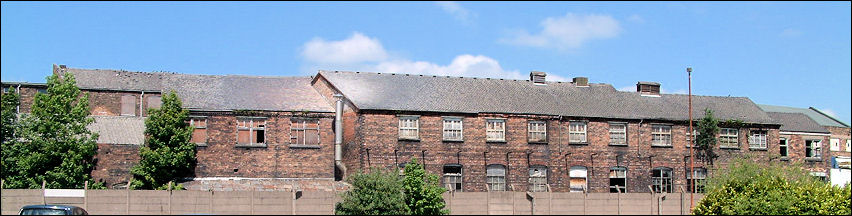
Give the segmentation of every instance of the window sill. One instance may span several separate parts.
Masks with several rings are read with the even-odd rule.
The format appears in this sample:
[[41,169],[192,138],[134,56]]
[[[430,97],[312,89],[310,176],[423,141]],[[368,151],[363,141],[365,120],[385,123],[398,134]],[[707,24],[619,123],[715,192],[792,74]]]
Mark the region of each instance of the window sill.
[[673,146],[671,145],[651,145],[651,147],[656,148],[673,148]]
[[750,151],[768,151],[767,148],[749,148]]
[[808,157],[804,159],[806,160],[804,161],[813,162],[822,162],[822,158],[814,157]]
[[486,140],[486,143],[500,143],[504,144],[508,142],[505,140]]
[[725,150],[740,150],[740,148],[738,147],[720,147],[720,149]]
[[235,147],[242,148],[265,148],[268,146],[264,143],[254,143],[252,144],[236,144]]
[[320,146],[318,145],[307,145],[295,144],[291,144],[290,143],[289,148],[300,149],[320,149]]
[[418,142],[422,141],[418,138],[398,138],[398,141],[405,141]]
[[616,144],[610,143],[609,146],[618,147],[628,147],[628,145],[626,144]]
[[591,143],[587,142],[570,142],[567,144],[572,145],[588,145]]
[[206,147],[209,145],[206,143],[195,143],[197,147]]
[[442,142],[464,142],[464,140],[442,140]]
[[781,157],[780,160],[783,161],[790,161],[790,159],[786,157]]

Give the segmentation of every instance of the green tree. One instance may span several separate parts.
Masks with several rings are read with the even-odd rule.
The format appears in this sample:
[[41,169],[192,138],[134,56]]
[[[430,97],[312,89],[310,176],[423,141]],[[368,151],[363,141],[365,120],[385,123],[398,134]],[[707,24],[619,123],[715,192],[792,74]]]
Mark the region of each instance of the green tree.
[[0,172],[0,176],[5,180],[10,174],[15,172],[15,164],[16,158],[12,157],[14,155],[20,155],[14,151],[18,148],[16,148],[17,139],[14,135],[14,130],[16,129],[18,122],[17,111],[17,107],[20,103],[19,99],[19,95],[15,92],[14,88],[9,88],[9,93],[3,93],[0,97],[2,112],[2,122],[0,125],[2,128],[2,140],[0,140],[0,144],[2,144],[2,169]]
[[708,179],[708,193],[698,204],[692,212],[697,215],[719,214],[732,215],[809,215],[816,214],[849,215],[852,208],[850,204],[850,188],[849,184],[841,188],[817,180],[798,165],[767,165],[754,162],[747,158],[742,158],[734,161],[728,169],[724,170]]
[[[191,136],[194,129],[187,123],[188,111],[182,108],[182,103],[173,90],[162,97],[162,105],[160,109],[148,109],[149,116],[145,121],[145,146],[140,149],[140,163],[132,168],[131,173],[134,179],[131,184],[132,189],[167,189],[170,181],[178,181],[183,177],[193,176],[196,163],[196,145],[190,142]],[[182,184],[178,184],[175,189],[182,189]]]
[[405,177],[403,181],[403,185],[405,196],[405,200],[412,215],[444,215],[449,213],[449,210],[445,209],[446,204],[442,196],[446,189],[439,186],[437,175],[427,173],[423,167],[417,162],[416,158],[412,157],[411,161],[406,164],[404,171]]
[[405,203],[401,178],[397,174],[376,169],[372,169],[370,173],[357,173],[352,175],[347,178],[347,182],[351,183],[351,189],[342,194],[342,202],[335,205],[335,214],[342,215],[402,215],[409,214],[408,206]]
[[713,150],[717,143],[716,137],[720,130],[719,126],[719,121],[714,117],[713,110],[705,109],[705,114],[703,118],[699,120],[697,124],[695,129],[697,132],[696,137],[696,141],[697,151],[696,158],[702,159],[702,160],[710,162],[712,165],[714,160],[717,156]]
[[[90,174],[94,166],[94,156],[97,152],[97,134],[89,131],[86,127],[94,121],[89,115],[88,94],[82,95],[76,84],[73,74],[65,73],[62,77],[55,75],[47,77],[47,94],[36,93],[30,114],[22,118],[16,134],[22,141],[11,148],[15,151],[11,156],[15,162],[13,172],[6,176],[7,184],[10,188],[40,188],[43,180],[49,188],[82,188],[85,181],[92,181]],[[103,188],[102,181],[90,186],[92,188]]]

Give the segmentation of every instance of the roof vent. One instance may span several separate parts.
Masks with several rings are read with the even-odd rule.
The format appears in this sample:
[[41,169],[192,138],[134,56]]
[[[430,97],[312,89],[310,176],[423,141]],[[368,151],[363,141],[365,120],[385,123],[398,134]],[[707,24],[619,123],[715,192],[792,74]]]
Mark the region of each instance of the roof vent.
[[531,71],[530,74],[530,81],[534,82],[536,84],[541,84],[546,85],[546,80],[545,78],[547,74],[545,72],[535,71]]
[[588,87],[589,85],[588,81],[588,77],[576,77],[574,78],[573,79],[574,84],[575,83],[577,87]]
[[660,83],[652,82],[643,82],[641,81],[637,83],[637,92],[640,92],[641,95],[646,96],[660,96]]

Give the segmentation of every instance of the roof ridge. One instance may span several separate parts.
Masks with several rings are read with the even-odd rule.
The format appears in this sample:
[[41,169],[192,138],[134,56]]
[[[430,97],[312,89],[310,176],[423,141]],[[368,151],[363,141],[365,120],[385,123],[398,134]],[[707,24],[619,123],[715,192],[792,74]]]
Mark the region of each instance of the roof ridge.
[[826,117],[827,117],[832,120],[838,123],[847,127],[850,127],[850,125],[843,122],[831,116],[826,114],[819,110],[813,107],[809,107],[809,109],[813,110]]

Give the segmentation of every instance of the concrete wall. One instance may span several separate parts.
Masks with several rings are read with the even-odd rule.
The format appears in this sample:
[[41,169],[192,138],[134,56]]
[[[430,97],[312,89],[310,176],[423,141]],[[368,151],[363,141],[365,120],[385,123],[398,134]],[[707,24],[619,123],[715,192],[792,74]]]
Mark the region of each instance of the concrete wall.
[[[265,215],[276,214],[290,215],[295,214],[328,215],[334,213],[334,204],[341,200],[336,192],[316,191],[305,191],[295,200],[293,192],[285,191],[170,191],[136,190],[89,190],[86,197],[42,197],[42,189],[2,189],[2,214],[16,214],[22,206],[43,203],[76,205],[84,208],[91,214],[145,214],[149,215],[172,214],[261,214]],[[516,192],[447,192],[443,196],[452,215],[509,214],[519,215],[568,214],[576,215],[585,214],[593,215],[618,214],[644,215],[661,213],[667,215],[689,214],[689,193],[676,193],[666,194],[665,199],[660,200],[661,194],[641,193],[596,193],[540,192],[536,193]],[[696,193],[694,198],[696,205],[703,195]]]

